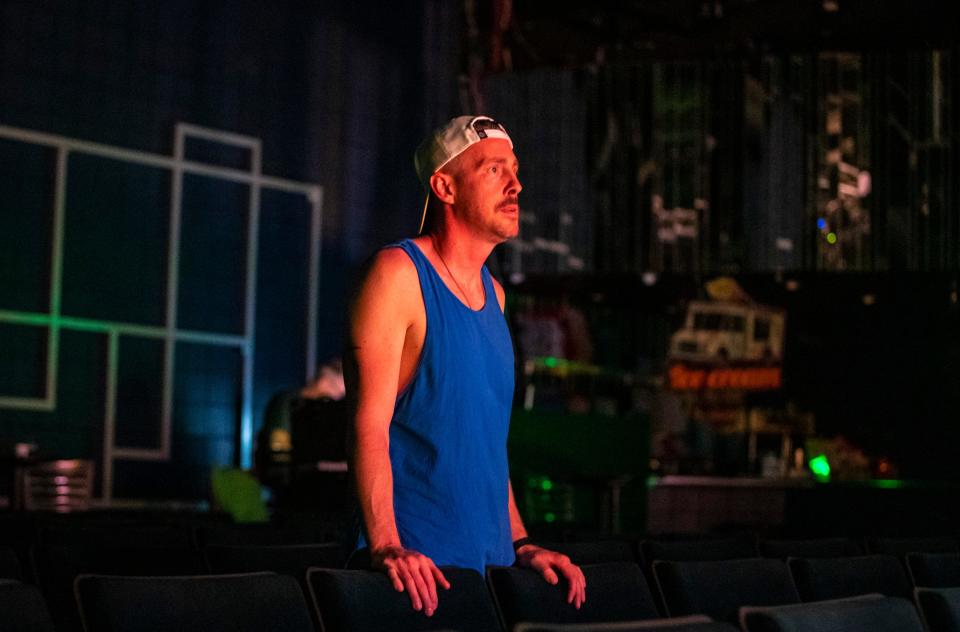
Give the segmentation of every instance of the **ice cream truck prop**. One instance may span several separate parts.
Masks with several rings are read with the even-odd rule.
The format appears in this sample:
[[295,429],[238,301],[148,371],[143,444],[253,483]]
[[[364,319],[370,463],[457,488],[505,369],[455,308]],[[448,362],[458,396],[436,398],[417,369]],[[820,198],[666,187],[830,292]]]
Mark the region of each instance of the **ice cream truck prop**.
[[764,362],[779,363],[783,357],[785,322],[784,310],[752,303],[713,301],[693,301],[688,304],[683,327],[673,334],[670,342],[669,355],[671,359],[703,363],[748,362]]

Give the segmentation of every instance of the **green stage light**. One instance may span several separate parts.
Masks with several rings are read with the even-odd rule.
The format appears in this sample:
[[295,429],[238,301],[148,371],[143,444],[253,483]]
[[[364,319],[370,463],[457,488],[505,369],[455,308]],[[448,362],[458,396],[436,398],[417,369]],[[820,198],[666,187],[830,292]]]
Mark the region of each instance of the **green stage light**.
[[809,466],[815,477],[819,480],[829,480],[831,471],[830,465],[826,456],[821,454],[809,460]]

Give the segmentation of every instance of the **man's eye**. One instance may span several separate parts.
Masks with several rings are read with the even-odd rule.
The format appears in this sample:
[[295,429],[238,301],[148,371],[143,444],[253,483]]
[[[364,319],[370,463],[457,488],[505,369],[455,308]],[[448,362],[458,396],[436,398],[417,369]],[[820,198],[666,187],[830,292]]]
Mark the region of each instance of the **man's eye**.
[[495,165],[490,167],[490,172],[493,173],[497,173],[498,171],[498,167]]

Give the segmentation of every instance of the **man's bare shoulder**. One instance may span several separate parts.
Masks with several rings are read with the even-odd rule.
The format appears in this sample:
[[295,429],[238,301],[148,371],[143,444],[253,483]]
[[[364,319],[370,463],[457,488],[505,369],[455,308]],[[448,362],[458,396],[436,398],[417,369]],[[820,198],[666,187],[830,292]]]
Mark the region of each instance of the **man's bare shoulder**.
[[380,250],[372,259],[366,275],[367,279],[375,276],[393,282],[408,282],[417,280],[417,273],[415,265],[408,254],[398,247],[388,247]]
[[387,309],[398,315],[398,312],[410,315],[420,300],[418,273],[412,260],[401,248],[389,247],[381,250],[374,255],[367,265],[354,303],[355,309],[367,306],[381,311]]

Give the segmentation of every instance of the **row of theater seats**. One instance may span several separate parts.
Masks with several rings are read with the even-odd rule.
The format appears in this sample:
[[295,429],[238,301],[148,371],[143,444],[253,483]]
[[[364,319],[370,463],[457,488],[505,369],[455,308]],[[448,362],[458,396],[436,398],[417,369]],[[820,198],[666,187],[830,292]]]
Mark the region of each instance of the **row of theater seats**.
[[[813,540],[759,540],[750,536],[691,540],[597,541],[548,545],[563,551],[580,564],[592,564],[588,605],[579,614],[559,606],[560,619],[522,610],[525,604],[550,604],[551,594],[524,596],[522,589],[500,590],[496,609],[508,629],[523,621],[590,622],[698,614],[735,622],[738,606],[788,603],[871,593],[913,599],[913,587],[960,586],[960,562],[956,541],[948,538],[851,540],[841,538]],[[304,602],[324,603],[324,595],[337,595],[336,583],[319,592],[307,580],[307,567],[342,568],[344,551],[336,544],[289,544],[315,537],[316,530],[281,531],[267,527],[233,527],[224,525],[184,528],[167,525],[47,525],[35,530],[24,553],[24,538],[10,544],[20,544],[20,556],[0,550],[0,575],[36,583],[60,631],[81,630],[73,583],[76,576],[89,573],[119,575],[190,575],[272,571],[299,579]],[[765,586],[777,584],[762,573],[773,562],[793,557],[804,558],[778,562],[799,597],[761,600],[748,583],[741,585],[720,574],[715,576],[706,562],[740,558],[741,566],[732,565],[726,570]],[[421,629],[405,598],[385,586],[385,596],[366,599],[363,612],[372,612],[370,604],[389,604],[393,598],[398,609],[385,620],[395,623],[410,615],[409,626],[372,627],[367,629]],[[352,626],[337,628],[330,623],[338,603],[349,603],[348,596],[361,593],[364,585],[375,591],[383,576],[345,574],[346,597],[335,597],[327,606],[327,629],[365,629]],[[712,588],[725,587],[734,594],[725,601],[693,601],[690,607],[671,597],[671,584],[692,585],[698,595],[709,595]],[[618,606],[650,602],[654,608],[618,614]],[[463,627],[464,617],[455,616],[445,629],[491,629]],[[928,551],[898,557],[862,554],[879,551],[902,555],[910,551]],[[691,568],[667,563],[693,561]],[[533,588],[550,588],[537,578]],[[326,571],[314,571],[319,583]],[[636,595],[657,595],[647,600]],[[900,561],[909,564],[908,575]],[[763,554],[773,559],[754,559]],[[489,583],[495,585],[495,571]]]
[[[549,585],[530,569],[488,568],[487,581],[471,570],[444,568],[452,589],[443,592],[436,614],[430,618],[412,610],[405,596],[394,591],[385,575],[368,571],[311,568],[306,575],[307,599],[292,577],[270,573],[165,577],[78,576],[73,588],[86,632],[168,631],[189,632],[251,632],[263,630],[283,630],[291,632],[460,630],[464,632],[494,632],[651,630],[665,632],[752,632],[924,632],[924,627],[913,605],[905,599],[872,594],[837,600],[800,603],[795,590],[769,569],[752,569],[722,561],[707,564],[728,566],[724,583],[711,586],[712,599],[688,591],[706,585],[702,579],[681,590],[688,606],[698,603],[717,610],[714,618],[698,614],[665,618],[658,612],[638,565],[628,562],[584,566],[590,593],[585,605],[577,611],[564,602],[564,587]],[[52,632],[56,629],[36,586],[11,581],[0,584],[0,628],[14,632]],[[960,606],[960,588],[948,589],[917,589],[918,603],[930,632],[956,631]],[[674,595],[665,595],[667,603],[673,603]],[[773,586],[761,585],[773,579]]]

